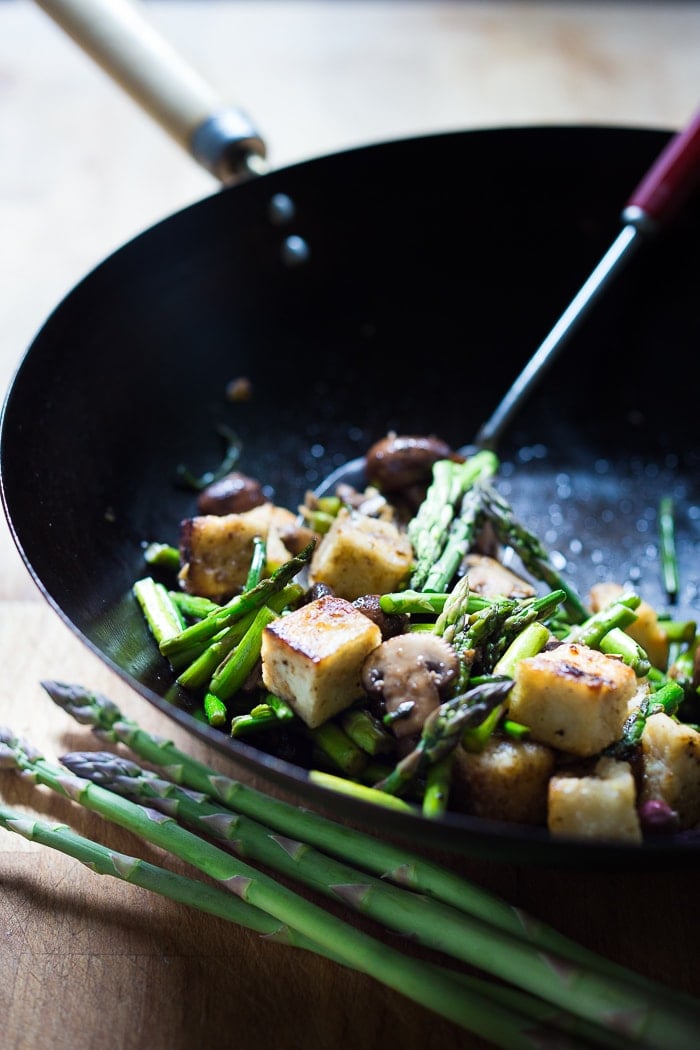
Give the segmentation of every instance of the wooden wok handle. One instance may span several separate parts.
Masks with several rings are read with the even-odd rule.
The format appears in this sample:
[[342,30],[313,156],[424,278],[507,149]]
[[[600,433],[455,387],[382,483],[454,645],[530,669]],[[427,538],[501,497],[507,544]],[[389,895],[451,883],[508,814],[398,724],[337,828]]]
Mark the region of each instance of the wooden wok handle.
[[669,221],[678,211],[700,180],[700,109],[692,119],[686,128],[674,135],[630,197],[623,212],[623,220],[637,226],[659,226]]
[[180,57],[149,23],[133,0],[34,0],[38,5],[200,164],[226,184],[263,169],[266,147],[259,134],[241,110],[225,106],[210,85]]

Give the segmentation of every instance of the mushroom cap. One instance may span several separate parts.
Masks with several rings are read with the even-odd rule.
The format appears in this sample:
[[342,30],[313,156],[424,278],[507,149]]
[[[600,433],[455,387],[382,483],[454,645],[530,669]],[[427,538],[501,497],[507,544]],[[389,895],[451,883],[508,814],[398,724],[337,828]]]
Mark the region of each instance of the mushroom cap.
[[394,713],[401,706],[401,714],[392,723],[392,729],[396,736],[407,736],[420,732],[426,718],[440,703],[442,697],[458,674],[459,661],[453,646],[440,636],[427,632],[409,632],[385,640],[367,656],[362,668],[362,683],[367,693],[383,700],[387,713]]

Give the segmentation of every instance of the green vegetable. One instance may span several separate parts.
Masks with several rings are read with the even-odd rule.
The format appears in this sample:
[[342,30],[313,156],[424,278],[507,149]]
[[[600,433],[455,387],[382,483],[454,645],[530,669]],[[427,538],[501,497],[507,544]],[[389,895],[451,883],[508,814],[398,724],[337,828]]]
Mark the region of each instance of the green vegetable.
[[661,561],[661,565],[665,589],[669,600],[674,603],[677,599],[679,590],[679,569],[675,538],[674,502],[672,498],[667,496],[660,500],[658,513]]
[[[171,782],[180,784],[291,839],[297,839],[366,872],[467,913],[496,929],[524,940],[537,957],[567,959],[567,965],[555,964],[549,969],[543,990],[560,981],[576,985],[576,974],[591,971],[617,988],[619,981],[641,1000],[632,1011],[653,1046],[656,1031],[657,1045],[683,1046],[674,1042],[674,1017],[689,1019],[696,1038],[698,1021],[698,1003],[678,990],[653,982],[587,949],[454,872],[385,839],[379,839],[345,825],[338,824],[310,810],[281,801],[223,775],[174,746],[172,742],[152,736],[125,716],[110,699],[77,685],[45,680],[42,685],[54,701],[77,721],[98,731],[101,739],[126,746],[150,765],[161,769]],[[320,773],[309,777],[335,790],[369,791],[359,785]],[[385,795],[385,804],[411,811],[404,801]],[[592,1007],[605,1025],[600,1002]]]
[[[450,538],[450,529],[466,492],[472,487],[478,478],[494,475],[498,467],[498,459],[492,451],[482,450],[462,464],[449,460],[439,460],[433,465],[432,478],[424,499],[418,510],[407,526],[407,533],[415,554],[415,562],[409,586],[416,590],[430,589],[426,587],[429,574],[443,554]],[[446,589],[444,565],[439,572],[439,586],[431,589],[438,590]],[[459,542],[459,537],[453,537],[455,543]]]

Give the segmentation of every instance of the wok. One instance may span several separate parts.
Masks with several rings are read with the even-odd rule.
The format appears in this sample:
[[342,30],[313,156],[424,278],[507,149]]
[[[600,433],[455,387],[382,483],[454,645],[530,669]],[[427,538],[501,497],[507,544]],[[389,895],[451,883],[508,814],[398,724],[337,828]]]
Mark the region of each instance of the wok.
[[[158,223],[105,259],[58,304],[24,354],[5,399],[0,436],[2,502],[17,548],[43,596],[76,634],[146,700],[269,785],[292,791],[302,804],[324,808],[373,830],[452,852],[529,863],[599,866],[678,866],[698,863],[700,842],[690,834],[661,838],[636,846],[551,840],[544,831],[453,815],[435,822],[370,806],[309,783],[304,770],[208,726],[158,654],[130,589],[143,570],[145,542],[177,542],[180,521],[194,511],[194,494],[176,483],[178,464],[203,473],[221,460],[220,425],[229,426],[242,441],[240,468],[262,480],[275,501],[294,507],[333,470],[388,432],[436,433],[457,447],[492,407],[615,235],[622,203],[671,136],[666,129],[592,126],[535,126],[469,130],[377,143],[314,159],[229,185]],[[567,577],[583,592],[595,579],[629,580],[658,609],[667,603],[658,559],[657,508],[662,495],[674,497],[681,589],[672,616],[698,618],[699,447],[693,374],[700,335],[696,300],[700,259],[700,202],[693,197],[678,221],[636,257],[582,325],[501,442],[499,484],[525,523],[565,560]],[[251,380],[253,395],[249,401],[228,401],[226,386],[240,375]]]

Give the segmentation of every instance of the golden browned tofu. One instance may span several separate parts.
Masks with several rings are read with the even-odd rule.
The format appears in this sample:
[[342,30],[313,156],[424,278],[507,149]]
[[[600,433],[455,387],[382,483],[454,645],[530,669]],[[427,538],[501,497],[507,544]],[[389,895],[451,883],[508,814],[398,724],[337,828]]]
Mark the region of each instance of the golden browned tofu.
[[492,598],[502,596],[514,598],[527,598],[535,596],[536,591],[534,587],[496,559],[484,554],[471,553],[465,557],[464,564],[468,575],[470,591]]
[[642,784],[640,793],[642,802],[656,799],[665,801],[678,815],[680,826],[684,829],[693,827],[700,823],[700,733],[689,725],[677,722],[667,714],[659,713],[648,717],[642,736]]
[[[667,670],[669,655],[669,641],[667,633],[659,622],[657,614],[653,607],[645,601],[641,601],[635,611],[637,618],[633,623],[624,628],[625,632],[645,650],[653,666],[662,670]],[[617,583],[606,582],[593,585],[590,591],[590,605],[593,612],[603,609],[623,593],[624,588]]]
[[334,596],[325,596],[277,619],[266,627],[262,639],[262,678],[266,688],[286,700],[308,727],[315,728],[350,705],[364,694],[360,673],[366,656],[379,645],[382,639],[380,628],[345,599]]
[[460,746],[456,749],[451,796],[456,806],[472,814],[489,819],[503,820],[521,823],[545,824],[547,813],[548,782],[555,765],[555,754],[551,748],[533,741],[494,736],[480,752],[470,752]]
[[180,586],[189,593],[204,596],[217,601],[225,600],[242,589],[245,585],[253,554],[255,537],[264,538],[268,545],[268,569],[273,569],[292,556],[282,541],[283,530],[295,522],[295,516],[285,509],[267,503],[242,513],[222,515],[202,515],[188,519],[181,524],[180,551],[182,566],[179,575]]
[[515,671],[515,684],[508,698],[510,718],[529,727],[532,739],[571,754],[585,757],[594,755],[619,738],[628,712],[628,703],[638,688],[635,672],[620,660],[577,643],[563,643],[556,647],[520,661]]
[[351,601],[366,594],[382,594],[398,589],[408,576],[413,562],[413,551],[408,538],[391,522],[380,520],[343,508],[315,550],[310,566],[309,577],[311,582],[325,583],[339,596]]
[[592,774],[584,776],[556,775],[551,778],[549,786],[547,823],[551,835],[636,843],[642,842],[641,826],[638,815],[635,782],[629,764],[609,758],[600,758]]

